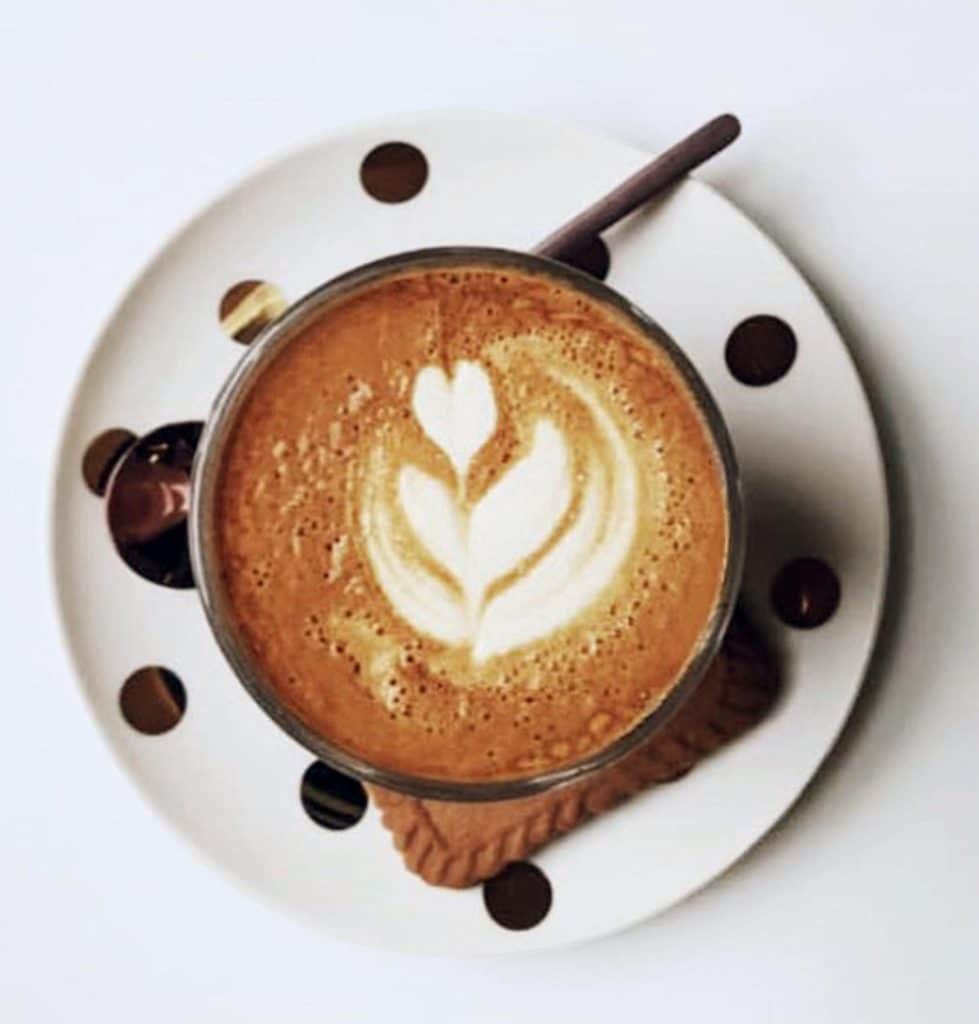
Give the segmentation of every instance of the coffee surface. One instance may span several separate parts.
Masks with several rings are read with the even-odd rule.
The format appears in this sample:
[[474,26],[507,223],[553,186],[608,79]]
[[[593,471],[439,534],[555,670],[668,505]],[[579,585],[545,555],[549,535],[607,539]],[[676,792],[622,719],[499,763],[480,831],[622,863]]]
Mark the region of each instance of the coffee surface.
[[223,581],[240,630],[268,683],[309,728],[371,763],[393,770],[447,780],[486,781],[529,776],[579,760],[624,734],[663,701],[698,648],[720,592],[728,542],[723,480],[717,453],[689,389],[666,355],[621,313],[547,276],[477,266],[412,271],[375,283],[325,309],[260,375],[241,408],[226,451],[218,491],[218,539]]

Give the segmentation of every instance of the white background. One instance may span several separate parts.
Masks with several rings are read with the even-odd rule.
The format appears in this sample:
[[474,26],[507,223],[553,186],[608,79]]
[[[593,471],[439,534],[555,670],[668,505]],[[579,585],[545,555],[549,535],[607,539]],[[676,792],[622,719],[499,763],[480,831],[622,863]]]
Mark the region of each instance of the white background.
[[[0,781],[0,1018],[12,1021],[382,1021],[604,1020],[857,1021],[973,1020],[979,1003],[979,775],[974,751],[979,735],[979,556],[975,511],[979,498],[979,172],[979,10],[971,0],[774,2],[410,2],[143,5],[7,3],[0,12],[0,269],[5,315],[2,396],[5,568],[0,609],[5,669]],[[268,909],[212,871],[139,800],[92,725],[57,639],[46,565],[46,495],[61,416],[87,349],[129,280],[171,231],[255,163],[359,117],[445,106],[487,107],[563,117],[655,150],[717,112],[730,108],[744,120],[744,137],[702,174],[754,216],[810,277],[846,334],[871,392],[887,451],[896,529],[892,595],[882,643],[858,709],[832,760],[790,816],[741,864],[687,904],[622,936],[561,953],[491,961],[427,961],[342,946]]]

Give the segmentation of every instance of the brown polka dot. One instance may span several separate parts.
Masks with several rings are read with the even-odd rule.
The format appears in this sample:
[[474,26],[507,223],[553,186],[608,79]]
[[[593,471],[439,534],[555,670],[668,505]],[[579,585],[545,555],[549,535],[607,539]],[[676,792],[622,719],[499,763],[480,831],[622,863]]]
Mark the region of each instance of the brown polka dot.
[[834,571],[822,560],[811,557],[802,557],[789,562],[777,573],[771,588],[771,602],[778,616],[788,625],[802,629],[810,629],[820,626],[833,616],[839,605],[841,594],[840,582]]
[[274,285],[258,280],[245,280],[234,285],[226,291],[219,305],[219,316],[221,327],[229,337],[246,345],[254,340],[262,330],[285,311],[287,304],[282,292]]
[[779,318],[769,315],[758,315],[746,319],[733,330],[726,344],[725,357],[730,372],[740,382],[749,386],[761,386],[773,383],[786,374],[794,362],[797,352],[797,340],[791,328]]
[[414,146],[403,142],[389,142],[376,147],[365,157],[360,169],[360,179],[364,188],[373,198],[386,203],[403,202],[416,196],[426,183],[428,175],[428,165],[424,154]]
[[610,253],[603,239],[599,236],[595,236],[580,245],[577,249],[559,257],[560,261],[578,269],[600,280],[606,280],[610,267]]
[[117,551],[128,566],[147,580],[172,588],[191,588],[194,584],[190,564],[186,519],[189,503],[190,469],[203,424],[199,422],[184,422],[158,428],[135,443],[125,455],[111,479],[107,501],[109,530]]
[[306,770],[301,780],[300,794],[302,805],[308,816],[318,825],[333,830],[343,830],[357,823],[365,813],[368,800],[365,788],[359,781],[319,761],[315,761]]
[[87,447],[82,458],[82,476],[89,489],[97,496],[104,496],[111,473],[128,447],[136,440],[136,435],[130,431],[120,428],[111,428],[98,435]]
[[179,678],[170,670],[159,666],[149,666],[138,669],[127,678],[120,692],[119,699],[120,710],[125,720],[137,731],[151,735],[157,735],[172,729],[183,717],[187,702],[185,689]]
[[502,927],[512,930],[526,930],[539,924],[547,915],[552,903],[552,890],[548,879],[540,869],[531,863],[521,861],[509,864],[498,874],[484,883],[483,888],[484,903],[488,913]]

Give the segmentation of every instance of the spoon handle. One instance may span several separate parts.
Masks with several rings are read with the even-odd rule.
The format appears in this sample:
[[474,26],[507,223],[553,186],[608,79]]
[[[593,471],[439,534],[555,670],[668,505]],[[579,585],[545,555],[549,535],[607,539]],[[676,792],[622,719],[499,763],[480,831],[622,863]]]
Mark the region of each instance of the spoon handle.
[[557,259],[570,255],[594,236],[617,222],[733,142],[740,133],[740,123],[734,115],[726,114],[713,119],[665,151],[590,206],[547,237],[532,250],[535,254]]

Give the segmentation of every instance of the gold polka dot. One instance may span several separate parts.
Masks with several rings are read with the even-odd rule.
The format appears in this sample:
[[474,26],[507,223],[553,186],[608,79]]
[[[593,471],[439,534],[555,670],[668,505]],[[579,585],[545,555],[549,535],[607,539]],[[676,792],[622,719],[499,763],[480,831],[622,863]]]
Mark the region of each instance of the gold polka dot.
[[234,285],[226,291],[219,304],[219,317],[222,329],[232,339],[247,344],[254,340],[262,330],[285,311],[287,303],[282,293],[275,285],[257,280],[245,280]]
[[101,497],[105,495],[108,482],[113,470],[127,450],[138,439],[131,431],[120,428],[112,428],[100,434],[90,442],[83,455],[82,466],[83,479],[93,494]]
[[187,705],[186,691],[180,679],[171,670],[158,666],[147,666],[134,672],[127,678],[120,692],[119,701],[120,710],[125,720],[136,730],[148,735],[157,735],[172,729],[182,718]]
[[416,146],[402,142],[390,142],[378,146],[369,152],[362,163],[360,173],[361,183],[367,193],[379,201],[387,203],[399,203],[411,199],[421,191],[427,180],[429,171],[426,157]]

